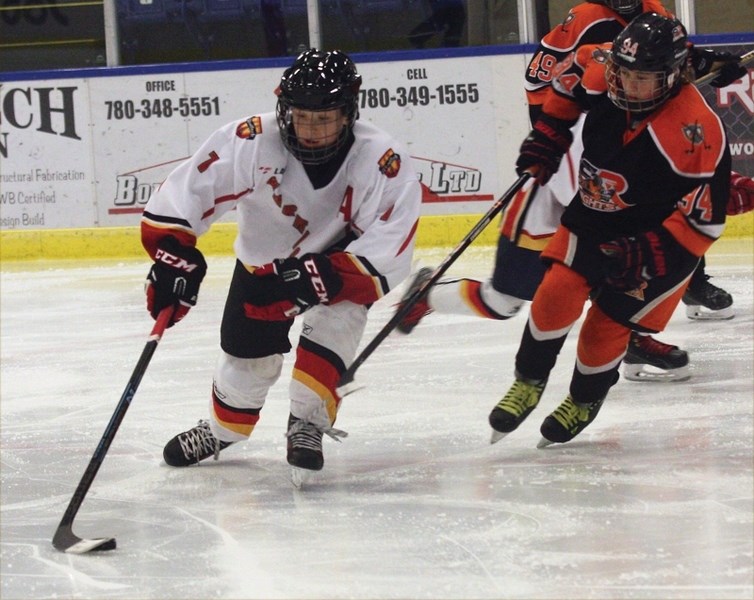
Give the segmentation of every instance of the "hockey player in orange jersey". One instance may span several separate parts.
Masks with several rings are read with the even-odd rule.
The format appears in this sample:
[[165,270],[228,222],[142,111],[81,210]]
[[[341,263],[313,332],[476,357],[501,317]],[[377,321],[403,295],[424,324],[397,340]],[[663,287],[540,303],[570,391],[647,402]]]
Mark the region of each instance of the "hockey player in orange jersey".
[[[540,253],[558,226],[564,209],[576,194],[578,164],[581,151],[581,119],[573,127],[574,140],[559,167],[547,185],[535,187],[533,181],[526,185],[503,212],[494,269],[491,277],[484,281],[467,278],[440,280],[399,324],[399,331],[410,333],[423,317],[433,311],[445,314],[462,314],[492,319],[507,319],[517,314],[526,301],[531,300],[544,272]],[[563,21],[542,38],[526,69],[525,84],[530,120],[534,124],[542,109],[542,103],[560,66],[576,50],[586,44],[611,42],[633,17],[645,12],[655,12],[664,16],[672,16],[658,0],[592,0],[575,5]],[[681,381],[689,377],[688,354],[676,346],[662,342],[645,333],[633,332],[624,365],[624,374],[628,379],[646,381]],[[733,80],[740,76],[733,55],[694,48],[691,61],[700,67],[697,77],[706,74],[717,61],[730,60]],[[709,283],[701,262],[693,280],[694,286],[685,299],[697,303],[699,298],[692,300],[693,292],[705,297],[715,293],[720,307],[732,301],[727,293]],[[410,297],[431,275],[431,269],[425,267],[416,273],[401,302]],[[704,311],[705,315],[719,318],[733,313],[729,311]],[[726,85],[728,80],[718,80],[713,85]],[[694,315],[702,310],[696,307]]]
[[570,126],[585,112],[583,135],[584,147],[578,173],[578,195],[565,210],[559,228],[541,255],[550,266],[535,294],[516,359],[514,384],[489,415],[493,443],[517,428],[537,406],[562,345],[589,298],[592,302],[580,331],[572,380],[565,400],[542,422],[540,446],[570,441],[595,419],[610,389],[618,381],[618,369],[626,353],[632,329],[652,333],[662,331],[676,308],[701,257],[723,231],[729,193],[731,160],[724,125],[689,80],[687,34],[678,19],[645,12],[631,21],[609,46],[583,46],[555,80],[533,129],[522,145],[516,171],[529,171],[543,184],[556,169],[571,140]]

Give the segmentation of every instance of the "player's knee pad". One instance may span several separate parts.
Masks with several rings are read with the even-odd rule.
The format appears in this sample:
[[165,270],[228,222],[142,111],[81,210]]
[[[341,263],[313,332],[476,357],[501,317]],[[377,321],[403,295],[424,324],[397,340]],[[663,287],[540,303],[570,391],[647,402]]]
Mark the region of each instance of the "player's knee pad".
[[260,358],[238,358],[222,352],[215,369],[214,378],[214,385],[215,393],[227,406],[243,409],[260,409],[263,405],[269,390],[280,376],[283,362],[283,355],[276,354]]
[[355,355],[364,331],[367,319],[367,307],[349,301],[345,301],[332,305],[319,305],[306,312],[302,329],[302,337],[312,343],[325,348],[336,355],[346,364],[350,364]]

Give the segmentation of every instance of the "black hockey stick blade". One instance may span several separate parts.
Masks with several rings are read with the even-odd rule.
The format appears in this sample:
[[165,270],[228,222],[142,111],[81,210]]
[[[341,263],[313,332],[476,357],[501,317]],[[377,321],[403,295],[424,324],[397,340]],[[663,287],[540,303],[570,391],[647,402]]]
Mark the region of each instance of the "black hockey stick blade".
[[72,528],[73,522],[100,467],[130,404],[155,350],[173,314],[173,307],[167,307],[159,313],[144,349],[113,414],[57,528],[53,537],[52,544],[58,551],[75,554],[82,554],[92,551],[103,551],[116,549],[116,538],[100,538],[84,539],[75,535]]
[[111,550],[116,548],[116,542],[115,538],[106,538],[84,539],[80,538],[73,533],[71,525],[63,526],[58,528],[53,539],[53,544],[55,548],[61,551],[72,554],[83,554],[92,551],[102,551]]
[[363,387],[355,384],[355,375],[357,370],[412,309],[429,291],[466,249],[482,232],[498,213],[502,211],[532,175],[526,171],[517,180],[490,208],[480,220],[445,259],[438,266],[431,275],[404,303],[388,322],[354,360],[341,376],[336,391],[341,398]]

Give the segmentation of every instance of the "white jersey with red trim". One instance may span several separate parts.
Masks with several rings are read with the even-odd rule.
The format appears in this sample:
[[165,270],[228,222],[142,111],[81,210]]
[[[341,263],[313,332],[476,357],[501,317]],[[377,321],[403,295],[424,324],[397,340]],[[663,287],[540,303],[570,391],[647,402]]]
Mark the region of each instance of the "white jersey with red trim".
[[348,242],[344,248],[357,270],[378,280],[382,295],[406,277],[410,270],[421,201],[421,191],[417,173],[404,146],[370,123],[357,121],[353,129],[355,140],[342,164],[327,185],[316,190],[302,165],[283,145],[274,113],[270,112],[225,125],[210,136],[194,155],[174,170],[147,202],[142,222],[144,244],[151,253],[150,242],[170,233],[184,239],[204,234],[219,217],[235,208],[238,214],[238,232],[234,245],[235,254],[243,264],[258,266],[277,258],[323,252],[344,239]]

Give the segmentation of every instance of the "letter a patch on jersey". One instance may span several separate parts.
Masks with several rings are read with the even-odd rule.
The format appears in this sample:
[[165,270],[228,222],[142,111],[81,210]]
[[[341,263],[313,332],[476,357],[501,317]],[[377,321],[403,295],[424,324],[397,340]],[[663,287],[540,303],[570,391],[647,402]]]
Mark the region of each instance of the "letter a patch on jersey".
[[389,178],[393,178],[397,176],[399,172],[401,164],[400,155],[395,153],[392,149],[388,149],[379,160],[378,163],[380,172]]

